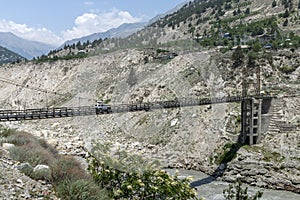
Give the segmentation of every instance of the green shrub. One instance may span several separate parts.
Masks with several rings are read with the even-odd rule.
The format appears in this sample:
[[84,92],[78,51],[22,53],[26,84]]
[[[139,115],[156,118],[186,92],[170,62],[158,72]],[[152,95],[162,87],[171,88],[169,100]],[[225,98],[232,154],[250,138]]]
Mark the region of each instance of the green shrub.
[[[7,137],[4,141],[16,145],[15,147],[9,150],[10,151],[10,155],[12,159],[17,160],[21,162],[27,162],[31,164],[33,166],[35,166],[39,164],[46,164],[48,165],[54,161],[56,155],[55,155],[54,151],[52,152],[45,148],[45,142],[41,142],[43,141],[35,138],[35,137],[28,133],[24,132],[16,132],[16,133]],[[49,145],[48,148],[50,149]]]
[[51,153],[55,156],[59,154],[58,153],[56,149],[50,145],[44,140],[42,139],[37,139],[38,142],[40,146]]
[[10,152],[10,157],[11,155],[12,159],[17,160],[21,162],[27,162],[34,166],[41,164],[49,164],[54,161],[54,156],[49,152],[46,150],[34,145],[30,143],[22,146],[17,146],[9,150]]
[[226,200],[256,200],[263,196],[263,192],[259,191],[254,194],[253,196],[249,196],[248,194],[248,190],[247,186],[244,190],[242,187],[242,182],[239,180],[231,184],[229,184],[229,188],[224,190],[223,191],[224,196]]
[[95,182],[101,187],[105,188],[109,193],[110,198],[115,199],[196,199],[197,194],[195,193],[194,189],[190,188],[190,182],[188,178],[180,179],[176,176],[171,176],[151,163],[146,162],[141,156],[135,155],[130,155],[123,151],[118,151],[113,155],[109,155],[108,152],[107,147],[101,145],[100,148],[94,148],[92,153],[88,159],[89,166],[88,168]]
[[236,143],[226,143],[222,149],[222,153],[221,154],[217,156],[216,161],[217,164],[226,163],[227,163],[234,159],[235,157],[236,159],[238,149],[240,148],[240,144]]
[[91,181],[86,180],[82,179],[76,180],[68,180],[64,179],[56,188],[56,192],[58,196],[62,199],[67,200],[109,200],[109,198],[106,191],[100,188],[94,183]]
[[33,142],[35,140],[33,136],[30,134],[26,132],[18,132],[14,130],[9,129],[5,134],[6,136],[6,138],[2,140],[2,142],[11,143],[17,146],[19,146],[27,144]]
[[287,73],[291,73],[295,71],[296,70],[295,67],[287,65],[285,65],[279,68],[281,72],[289,74]]
[[0,137],[7,137],[12,135],[16,133],[16,130],[15,129],[3,128],[1,126],[0,133]]
[[28,163],[22,163],[21,165],[17,166],[17,169],[21,172],[30,177],[33,175],[33,170],[34,168]]
[[10,149],[10,155],[12,159],[17,160],[23,163],[28,163],[32,166],[43,164],[50,167],[51,175],[48,170],[36,172],[33,171],[33,168],[29,167],[20,168],[21,171],[28,176],[34,179],[41,179],[49,181],[53,184],[57,194],[62,199],[88,199],[86,200],[108,199],[104,189],[103,190],[93,182],[91,178],[81,166],[79,162],[72,157],[64,156],[58,154],[57,151],[44,140],[39,139],[28,133],[24,132],[20,132],[10,129],[6,129],[0,132],[7,137],[2,141],[15,144],[16,146]]
[[88,177],[87,173],[83,170],[80,163],[74,159],[75,158],[65,156],[61,156],[61,157],[54,161],[50,166],[52,173],[52,180],[53,184],[58,185],[61,181],[68,180],[73,180],[84,179]]

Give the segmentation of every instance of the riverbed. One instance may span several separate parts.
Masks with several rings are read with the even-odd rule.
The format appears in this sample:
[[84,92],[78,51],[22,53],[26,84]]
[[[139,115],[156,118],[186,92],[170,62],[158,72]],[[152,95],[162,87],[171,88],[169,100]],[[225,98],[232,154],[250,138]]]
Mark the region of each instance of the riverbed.
[[[228,188],[229,187],[229,183],[221,181],[218,181],[206,174],[198,171],[188,170],[184,170],[180,169],[179,172],[179,176],[181,176],[185,177],[190,176],[194,177],[194,179],[191,185],[197,188],[198,196],[203,198],[206,200],[225,200],[223,193],[223,190]],[[300,200],[300,194],[297,194],[292,192],[280,190],[273,190],[255,187],[244,184],[243,183],[242,188],[244,188],[248,187],[248,194],[252,195],[256,193],[258,191],[262,191],[263,193],[261,200]],[[165,169],[171,174],[175,174],[176,170],[174,169]]]

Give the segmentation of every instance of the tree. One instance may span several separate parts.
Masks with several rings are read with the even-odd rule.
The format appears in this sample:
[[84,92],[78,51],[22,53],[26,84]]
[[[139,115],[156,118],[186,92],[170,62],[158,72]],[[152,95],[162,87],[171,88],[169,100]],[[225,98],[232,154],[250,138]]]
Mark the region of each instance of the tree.
[[290,15],[288,10],[286,9],[285,13],[283,15],[284,18],[288,18],[289,16]]
[[250,8],[249,7],[245,10],[245,14],[248,15],[250,14]]
[[260,51],[262,47],[260,43],[257,41],[253,44],[252,48],[254,52],[259,52]]
[[283,5],[287,4],[287,0],[281,0],[281,4]]
[[276,0],[275,0],[272,2],[272,6],[273,8],[277,6]]
[[232,60],[234,61],[233,65],[234,67],[238,67],[242,65],[243,64],[243,60],[244,56],[241,46],[239,45],[235,50],[232,55]]
[[288,24],[288,19],[286,19],[283,24],[283,26],[287,26]]
[[253,52],[249,52],[248,54],[248,58],[247,67],[251,67],[252,68],[256,66],[256,65],[255,61],[257,57],[255,53]]
[[244,190],[242,187],[242,182],[239,180],[233,183],[234,184],[229,184],[229,188],[224,190],[223,191],[224,196],[226,200],[256,200],[263,196],[263,192],[259,191],[253,196],[249,196],[248,194],[248,190],[247,186]]

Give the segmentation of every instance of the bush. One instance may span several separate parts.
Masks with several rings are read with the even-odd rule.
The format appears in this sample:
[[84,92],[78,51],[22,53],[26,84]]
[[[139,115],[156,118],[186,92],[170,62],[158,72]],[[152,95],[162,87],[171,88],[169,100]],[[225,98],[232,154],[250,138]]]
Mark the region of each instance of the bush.
[[256,200],[263,196],[263,192],[258,191],[254,196],[249,196],[248,194],[248,190],[247,186],[244,190],[242,187],[242,182],[239,180],[231,184],[230,184],[228,189],[223,190],[223,193],[226,200]]
[[32,135],[28,133],[24,132],[18,132],[14,130],[8,129],[8,130],[4,132],[5,137],[6,138],[2,140],[2,142],[11,143],[17,146],[19,146],[34,142],[34,139]]
[[61,199],[68,200],[109,200],[109,198],[106,191],[100,188],[94,183],[91,181],[90,181],[82,179],[73,181],[69,180],[63,180],[56,188],[56,192]]
[[219,164],[225,163],[224,164],[229,162],[235,158],[236,158],[238,149],[240,148],[240,144],[236,143],[226,143],[222,149],[223,152],[219,155],[218,156],[216,159],[216,163]]
[[[20,132],[10,129],[3,129],[1,132],[2,135],[7,136],[3,141],[17,145],[10,149],[10,155],[13,159],[24,163],[18,166],[21,172],[34,179],[43,179],[49,181],[53,184],[57,194],[62,199],[88,199],[86,200],[108,199],[104,189],[103,190],[93,182],[91,178],[81,166],[81,164],[72,157],[58,155],[57,151],[44,140],[35,138],[33,135],[25,132]],[[42,164],[49,166],[49,171],[46,167],[39,170],[35,170],[30,166],[36,166]]]
[[[107,146],[97,146],[101,148],[94,148],[88,160],[89,164],[88,168],[91,173],[94,180],[100,187],[104,187],[109,193],[109,197],[113,199],[196,199],[197,195],[194,190],[195,189],[190,188],[190,181],[187,179],[180,179],[176,176],[172,176],[150,163],[148,163],[138,155],[130,155],[123,151],[118,151],[113,155],[109,155]],[[112,158],[117,156],[117,159]]]
[[73,180],[84,179],[88,177],[87,173],[82,168],[79,162],[74,159],[75,158],[64,156],[66,157],[61,157],[56,160],[50,165],[52,172],[52,176],[51,176],[53,184],[56,185],[58,185],[61,181],[68,180]]
[[16,130],[14,129],[5,128],[1,128],[0,131],[0,137],[7,137],[16,133]]
[[18,132],[10,136],[3,141],[17,145],[15,147],[10,149],[10,155],[12,159],[17,160],[21,162],[27,162],[31,164],[33,166],[35,166],[39,164],[46,164],[48,165],[53,162],[55,158],[55,154],[53,152],[49,151],[41,146],[39,140],[35,138],[30,134],[25,132]]
[[287,65],[285,65],[283,66],[278,69],[282,72],[287,74],[290,73],[294,72],[296,70],[295,67]]

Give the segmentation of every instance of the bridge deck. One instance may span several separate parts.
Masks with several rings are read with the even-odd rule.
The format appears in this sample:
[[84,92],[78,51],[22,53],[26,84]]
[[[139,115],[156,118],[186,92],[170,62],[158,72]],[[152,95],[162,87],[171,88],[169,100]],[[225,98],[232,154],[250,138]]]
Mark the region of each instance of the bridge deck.
[[[181,99],[170,101],[144,102],[140,103],[126,104],[119,104],[111,105],[111,111],[101,114],[109,114],[126,112],[147,111],[157,109],[163,109],[183,107],[216,104],[222,103],[239,102],[249,99],[256,98],[262,98],[260,99],[269,98],[277,98],[274,96],[260,96],[252,96],[242,97],[238,96],[217,98],[186,99]],[[0,122],[9,121],[36,120],[39,119],[58,118],[79,116],[96,115],[96,110],[94,106],[84,106],[82,107],[69,107],[47,108],[34,109],[16,110],[0,110]]]

